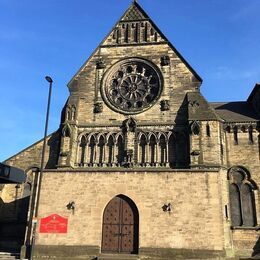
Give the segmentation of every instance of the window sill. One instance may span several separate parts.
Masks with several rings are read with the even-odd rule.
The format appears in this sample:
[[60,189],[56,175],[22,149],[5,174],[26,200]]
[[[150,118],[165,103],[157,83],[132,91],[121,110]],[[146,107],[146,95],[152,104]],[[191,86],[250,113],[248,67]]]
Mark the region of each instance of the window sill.
[[252,230],[259,231],[260,230],[260,226],[251,227],[241,226],[231,226],[231,230]]

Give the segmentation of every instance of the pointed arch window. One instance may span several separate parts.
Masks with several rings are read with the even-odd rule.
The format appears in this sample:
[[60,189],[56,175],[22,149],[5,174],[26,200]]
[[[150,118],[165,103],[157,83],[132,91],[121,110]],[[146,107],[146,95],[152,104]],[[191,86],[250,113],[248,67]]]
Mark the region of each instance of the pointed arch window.
[[140,162],[142,166],[145,165],[146,161],[146,152],[147,142],[146,138],[144,134],[142,134],[140,139],[139,146],[139,150]]
[[231,222],[233,227],[253,227],[257,225],[256,216],[256,212],[255,201],[254,190],[256,190],[256,186],[250,178],[250,173],[245,169],[241,167],[234,167],[229,170],[228,177],[230,183],[229,186],[230,209],[231,215]]
[[73,105],[71,109],[71,120],[75,120],[76,116],[76,107]]
[[82,136],[79,146],[79,157],[78,155],[79,160],[79,164],[80,166],[84,166],[85,160],[86,151],[87,141],[85,136]]
[[152,134],[150,138],[149,144],[150,152],[150,161],[151,165],[154,165],[156,162],[156,137]]
[[122,135],[119,135],[117,141],[117,160],[119,165],[121,165],[123,163],[124,159],[124,141]]
[[235,226],[241,226],[242,224],[242,216],[240,199],[240,195],[239,188],[236,184],[232,183],[229,188],[230,200],[231,219],[232,225]]
[[98,163],[100,167],[104,162],[105,160],[104,161],[105,157],[104,159],[105,155],[105,148],[104,150],[105,144],[105,140],[104,136],[101,135],[99,139],[98,146]]
[[166,147],[167,147],[166,139],[164,135],[161,135],[159,140],[160,154],[159,162],[162,164],[165,164],[167,160],[167,151]]
[[96,151],[96,141],[94,136],[92,135],[89,141],[89,161],[90,165],[93,165],[95,163]]
[[69,105],[67,108],[66,115],[66,119],[69,120],[71,119],[71,108]]
[[111,166],[114,162],[114,146],[115,144],[114,139],[112,135],[110,135],[108,139],[107,145],[108,151],[108,164]]
[[71,132],[69,125],[67,125],[63,128],[62,132],[63,138],[62,143],[62,147],[63,151],[69,151],[70,147],[70,134],[71,136],[70,132]]

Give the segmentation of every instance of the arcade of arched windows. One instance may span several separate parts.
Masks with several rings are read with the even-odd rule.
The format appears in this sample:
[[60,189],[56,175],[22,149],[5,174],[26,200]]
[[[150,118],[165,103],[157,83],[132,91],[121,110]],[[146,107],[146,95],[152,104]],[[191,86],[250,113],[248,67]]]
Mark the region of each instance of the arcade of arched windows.
[[[188,150],[185,135],[180,135],[177,140],[176,135],[171,132],[141,132],[135,136],[135,151],[133,151],[133,161],[136,167],[149,167],[153,166],[170,167],[182,166],[187,165]],[[119,167],[124,165],[127,159],[126,152],[128,149],[126,146],[125,137],[123,133],[92,133],[88,134],[80,135],[78,143],[77,160],[76,164],[80,167]]]

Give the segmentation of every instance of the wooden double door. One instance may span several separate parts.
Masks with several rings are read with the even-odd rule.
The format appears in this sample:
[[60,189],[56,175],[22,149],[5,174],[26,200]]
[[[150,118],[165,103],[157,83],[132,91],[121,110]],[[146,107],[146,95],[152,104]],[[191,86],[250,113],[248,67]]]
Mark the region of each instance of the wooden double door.
[[107,253],[115,253],[134,254],[138,254],[138,239],[139,219],[137,207],[135,205],[132,200],[125,196],[119,195],[112,199],[108,204],[105,209],[103,217],[102,243],[102,252]]

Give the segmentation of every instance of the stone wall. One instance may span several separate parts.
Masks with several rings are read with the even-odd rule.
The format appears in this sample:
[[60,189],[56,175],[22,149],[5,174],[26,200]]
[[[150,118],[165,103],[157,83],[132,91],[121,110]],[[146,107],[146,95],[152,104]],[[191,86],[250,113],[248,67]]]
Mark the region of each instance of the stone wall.
[[[222,188],[221,173],[217,171],[183,171],[161,172],[157,171],[151,172],[76,172],[58,172],[45,172],[43,178],[39,215],[42,218],[55,213],[68,218],[68,234],[50,234],[38,233],[36,244],[43,246],[51,245],[62,246],[95,246],[100,248],[101,244],[103,211],[110,200],[117,195],[122,194],[132,199],[135,203],[139,211],[140,223],[139,248],[163,248],[205,250],[224,250],[224,231],[223,224],[225,220],[220,192]],[[74,214],[65,207],[70,201],[74,201],[76,206]],[[172,206],[172,212],[163,212],[162,206],[170,202]]]
[[[40,168],[42,153],[43,140],[41,140],[26,148],[22,151],[4,161],[5,164],[19,168],[25,171],[27,171],[35,167]],[[60,135],[59,131],[53,133],[47,137],[47,142],[45,154],[45,168],[49,169],[53,169],[56,168],[59,152]]]
[[[142,123],[154,121],[164,123],[166,122],[173,123],[180,108],[184,100],[186,91],[193,91],[199,84],[199,82],[191,72],[169,46],[166,44],[156,45],[133,46],[109,47],[100,48],[90,59],[72,82],[70,87],[71,95],[69,102],[71,104],[76,103],[77,111],[77,119],[79,124],[93,124],[112,125],[121,122],[127,118],[126,116],[116,113],[105,104],[104,105],[103,112],[98,114],[93,113],[94,100],[102,102],[101,93],[100,91],[101,79],[107,69],[120,60],[129,57],[139,57],[151,61],[161,69],[164,80],[163,92],[160,99],[166,99],[170,101],[170,111],[157,113],[160,111],[160,100],[150,109],[143,113],[133,116],[137,121],[142,121]],[[99,70],[99,74],[97,78],[96,62],[101,55],[106,65],[106,69]],[[171,62],[169,66],[161,67],[161,57],[165,55],[170,55]],[[74,83],[77,87],[72,87]]]

